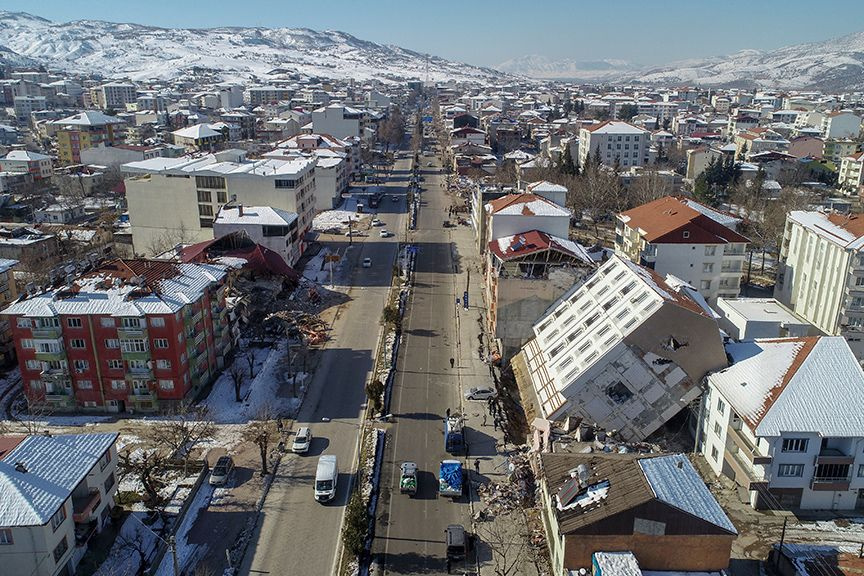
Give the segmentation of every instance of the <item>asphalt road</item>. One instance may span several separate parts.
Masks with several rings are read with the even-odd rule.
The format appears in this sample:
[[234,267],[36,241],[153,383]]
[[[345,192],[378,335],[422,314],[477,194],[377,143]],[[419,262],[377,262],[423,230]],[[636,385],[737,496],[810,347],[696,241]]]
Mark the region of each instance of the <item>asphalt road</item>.
[[[382,474],[382,489],[374,550],[387,574],[446,574],[444,532],[446,525],[456,523],[469,525],[469,509],[466,498],[457,502],[437,496],[437,474],[440,461],[448,457],[443,446],[443,419],[448,408],[455,412],[460,411],[458,367],[451,369],[449,359],[456,356],[454,254],[447,230],[442,227],[449,204],[442,190],[437,158],[434,167],[427,167],[431,157],[421,157],[421,172],[424,176],[421,211],[413,241],[419,248],[416,264],[414,290],[403,321],[403,339],[390,408],[394,417],[384,455]],[[413,498],[399,493],[399,465],[408,459],[418,464],[418,494]]]
[[[350,266],[348,298],[333,325],[330,342],[324,352],[294,428],[309,424],[314,437],[308,455],[286,454],[262,509],[263,515],[254,534],[239,574],[332,574],[343,516],[355,470],[360,416],[366,401],[364,387],[374,364],[381,313],[388,293],[400,235],[381,239],[374,227],[366,237],[354,238],[354,246],[348,252],[348,262],[342,264]],[[338,457],[339,469],[336,498],[330,503],[320,504],[313,499],[313,487],[318,458],[321,454],[334,454]],[[401,199],[397,202],[385,197],[378,212],[387,229],[395,232],[405,230],[404,182],[391,183]],[[361,268],[361,262],[366,257],[373,259],[371,268]],[[337,240],[347,244],[348,238]]]

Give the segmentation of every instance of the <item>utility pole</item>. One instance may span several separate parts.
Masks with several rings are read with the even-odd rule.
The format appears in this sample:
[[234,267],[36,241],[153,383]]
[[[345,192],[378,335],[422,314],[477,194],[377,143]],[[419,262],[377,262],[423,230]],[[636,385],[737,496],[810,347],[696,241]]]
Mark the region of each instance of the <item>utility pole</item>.
[[780,557],[781,556],[785,538],[785,534],[788,520],[788,516],[784,516],[784,520],[779,546],[775,560],[775,567],[779,567]]
[[176,538],[172,535],[169,539],[169,545],[172,555],[173,564],[174,572],[174,576],[180,576],[180,572],[176,550]]

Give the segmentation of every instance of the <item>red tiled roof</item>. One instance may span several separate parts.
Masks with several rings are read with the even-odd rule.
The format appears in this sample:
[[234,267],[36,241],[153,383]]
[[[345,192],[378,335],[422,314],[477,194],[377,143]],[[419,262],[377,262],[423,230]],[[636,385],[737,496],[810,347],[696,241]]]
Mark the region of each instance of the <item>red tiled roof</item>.
[[584,259],[583,255],[578,254],[561,244],[553,237],[541,231],[532,230],[512,236],[509,245],[502,252],[500,240],[493,240],[488,243],[488,249],[499,259],[503,261],[511,260],[523,257],[527,255],[546,250],[553,250],[570,255],[575,258]]
[[27,436],[21,435],[4,435],[0,437],[0,461],[19,444]]
[[[750,242],[747,238],[715,221],[696,210],[686,205],[683,201],[673,197],[667,196],[622,213],[621,216],[628,217],[627,226],[644,231],[643,237],[648,242],[668,244],[672,243],[695,244],[724,244],[732,242]],[[686,239],[684,232],[688,232]]]
[[828,220],[833,224],[846,230],[857,237],[864,236],[864,217],[853,214],[842,214],[832,212],[827,215]]

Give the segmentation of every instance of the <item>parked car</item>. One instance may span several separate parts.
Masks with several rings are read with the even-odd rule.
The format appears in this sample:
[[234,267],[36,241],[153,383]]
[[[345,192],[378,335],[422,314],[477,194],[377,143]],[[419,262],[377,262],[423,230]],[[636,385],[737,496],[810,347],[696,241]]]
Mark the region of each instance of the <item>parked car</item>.
[[368,257],[363,259],[362,263],[362,267],[365,268],[371,268],[372,262],[371,258]]
[[484,401],[494,397],[497,395],[493,387],[471,387],[465,394],[465,398],[468,400]]
[[394,235],[392,233],[385,229],[384,229],[379,232],[379,236],[382,238],[387,238]]
[[400,468],[401,472],[400,479],[400,493],[406,493],[413,496],[417,490],[417,466],[415,462],[407,461],[401,464]]
[[379,219],[380,218],[375,218],[371,221],[371,225],[376,227],[385,225],[386,224]]
[[221,456],[212,470],[209,479],[209,484],[214,485],[224,485],[234,468],[234,463],[232,457],[225,455],[227,456]]
[[310,429],[306,427],[299,428],[292,444],[292,452],[300,454],[308,452],[312,439],[312,435]]
[[399,199],[398,195],[391,195],[390,200],[391,198],[391,201],[395,202],[399,201]]

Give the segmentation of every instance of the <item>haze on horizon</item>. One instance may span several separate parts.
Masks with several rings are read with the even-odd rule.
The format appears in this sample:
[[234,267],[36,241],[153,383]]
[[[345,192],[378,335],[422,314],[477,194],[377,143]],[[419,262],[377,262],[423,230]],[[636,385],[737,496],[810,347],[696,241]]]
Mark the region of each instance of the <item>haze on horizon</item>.
[[[239,12],[236,3],[225,0],[210,0],[206,11],[170,0],[151,0],[143,10],[140,4],[100,0],[42,0],[36,5],[26,0],[3,0],[0,9],[25,12],[57,22],[92,19],[173,28],[204,28],[234,26],[275,28],[280,27],[340,30],[378,44],[391,44],[452,60],[493,67],[505,61],[527,55],[540,55],[553,60],[566,59],[589,61],[608,59],[624,60],[639,65],[660,65],[679,60],[723,55],[746,49],[769,50],[796,44],[823,41],[864,30],[864,14],[857,0],[829,0],[818,5],[800,0],[754,3],[743,0],[729,0],[719,11],[716,4],[675,0],[658,3],[635,0],[619,0],[611,4],[546,0],[537,8],[512,0],[502,0],[493,5],[442,0],[433,4],[377,0],[358,4],[349,0],[330,0],[326,11],[269,0],[247,0]],[[846,14],[842,21],[814,17],[814,12]]]

